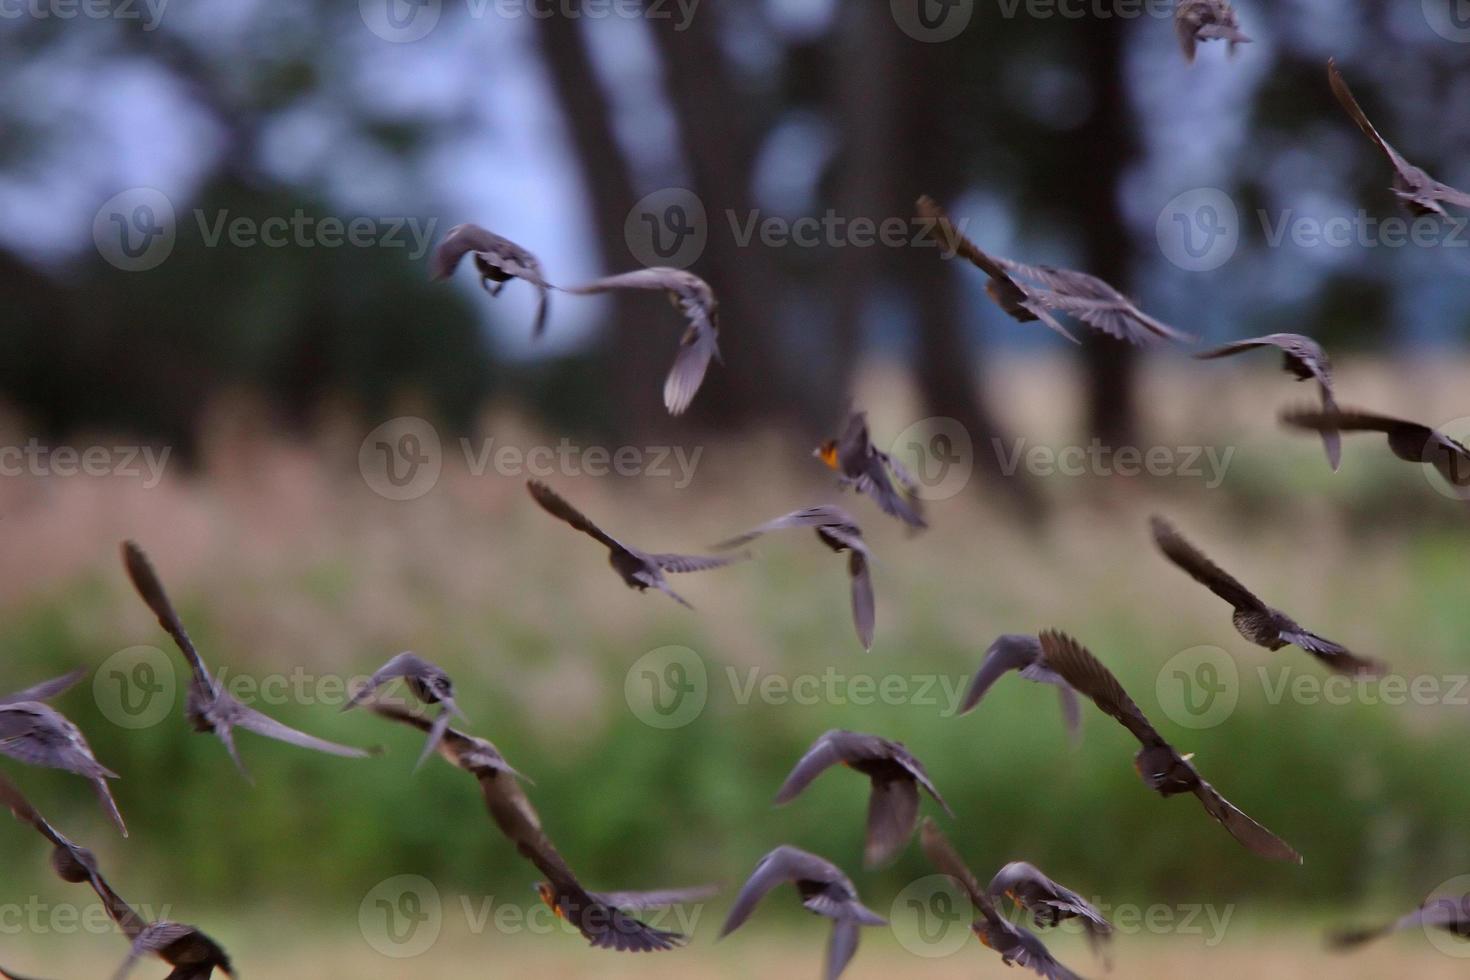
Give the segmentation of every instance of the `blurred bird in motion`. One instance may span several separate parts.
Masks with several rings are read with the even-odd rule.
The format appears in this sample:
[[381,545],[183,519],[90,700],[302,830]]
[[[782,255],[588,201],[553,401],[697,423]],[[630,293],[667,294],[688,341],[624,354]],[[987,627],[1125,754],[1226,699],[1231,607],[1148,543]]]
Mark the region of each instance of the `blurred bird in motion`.
[[666,379],[664,390],[664,402],[669,415],[680,416],[689,406],[700,387],[712,359],[721,359],[718,344],[719,321],[718,305],[712,289],[703,279],[685,270],[666,267],[651,267],[604,278],[566,289],[566,293],[595,294],[619,289],[658,290],[664,291],[672,305],[681,312],[689,324],[681,337],[675,361]]
[[851,880],[835,865],[821,857],[788,845],[781,845],[762,857],[738,895],[718,938],[723,938],[742,926],[759,902],[778,885],[789,883],[795,887],[805,908],[812,913],[831,919],[833,924],[826,957],[825,980],[836,980],[849,964],[858,947],[860,926],[887,926],[886,920],[862,904]]
[[1191,761],[1192,755],[1181,756],[1152,726],[1112,673],[1084,647],[1072,638],[1056,631],[1045,631],[1039,636],[1046,665],[1059,674],[1073,687],[1091,699],[1102,711],[1121,723],[1143,746],[1135,757],[1135,767],[1147,785],[1164,797],[1193,792],[1211,816],[1223,825],[1239,842],[1258,855],[1270,859],[1302,863],[1302,858],[1290,845],[1242,812],[1199,776]]
[[1013,923],[1000,914],[991,898],[950,842],[929,818],[925,818],[921,830],[921,845],[928,859],[937,871],[953,880],[968,896],[978,915],[971,924],[971,929],[983,945],[999,953],[1007,966],[1019,965],[1049,980],[1081,980],[1078,976],[1057,961],[1039,938],[1025,928]]
[[1449,217],[1443,205],[1448,204],[1463,208],[1470,208],[1470,194],[1436,180],[1424,170],[1405,159],[1378,131],[1365,114],[1336,65],[1335,59],[1329,59],[1328,68],[1329,84],[1335,96],[1358,127],[1379,149],[1387,158],[1394,172],[1392,190],[1407,210],[1419,217],[1430,215]]
[[866,775],[871,782],[864,861],[867,867],[874,868],[887,864],[897,857],[912,836],[917,823],[920,786],[953,818],[953,812],[936,789],[924,767],[903,744],[873,735],[832,729],[819,737],[798,762],[777,793],[774,803],[781,805],[790,802],[828,768],[839,764]]
[[1077,694],[1062,677],[1044,665],[1039,639],[1033,635],[1006,634],[999,637],[988,648],[980,667],[963,695],[959,711],[961,715],[969,713],[977,706],[991,687],[1006,673],[1014,670],[1024,679],[1057,687],[1064,721],[1073,744],[1079,742],[1081,727],[1081,710]]
[[[1326,352],[1314,339],[1303,335],[1290,333],[1278,333],[1239,341],[1194,354],[1196,359],[1217,359],[1267,347],[1279,348],[1283,356],[1283,369],[1301,381],[1317,381],[1320,389],[1322,411],[1328,415],[1336,412],[1331,364]],[[1341,456],[1341,437],[1335,429],[1322,428],[1321,436],[1329,462],[1334,472],[1340,468]]]
[[393,679],[403,679],[412,693],[426,705],[440,704],[441,710],[429,731],[429,736],[414,768],[419,768],[437,746],[452,717],[466,718],[455,702],[453,683],[444,669],[407,651],[393,657],[375,672],[343,706],[341,710],[346,711],[362,703],[380,687]]
[[621,543],[607,534],[542,482],[533,480],[527,483],[528,490],[534,500],[548,513],[597,540],[609,549],[609,563],[628,586],[641,592],[649,588],[657,589],[687,608],[694,608],[668,585],[665,573],[687,573],[718,568],[750,558],[748,554],[728,556],[702,556],[647,553]]
[[189,662],[193,675],[187,693],[185,709],[187,719],[196,732],[214,734],[221,740],[241,775],[249,782],[250,776],[238,754],[232,730],[237,727],[271,738],[324,753],[353,758],[368,757],[371,752],[317,738],[285,725],[240,702],[212,677],[168,598],[158,577],[147,557],[136,543],[129,541],[121,546],[124,565],[133,586]]
[[1175,22],[1176,32],[1187,61],[1192,64],[1195,60],[1197,43],[1222,40],[1228,42],[1229,53],[1233,56],[1238,45],[1253,42],[1251,38],[1240,30],[1236,12],[1228,0],[1179,0],[1175,12]]
[[536,288],[540,296],[533,328],[533,339],[538,339],[543,335],[546,325],[551,285],[545,280],[539,260],[531,253],[520,246],[475,224],[465,223],[452,227],[435,249],[430,260],[430,272],[433,282],[450,278],[466,254],[471,254],[483,288],[493,297],[497,296],[512,277],[522,279]]
[[911,474],[888,453],[878,449],[871,440],[865,412],[851,412],[842,433],[838,438],[826,440],[813,451],[813,455],[838,474],[844,487],[851,487],[873,499],[884,513],[899,519],[913,529],[927,529],[917,494],[918,484]]
[[1311,654],[1333,671],[1344,674],[1381,674],[1387,669],[1381,662],[1356,655],[1343,646],[1305,629],[1284,613],[1267,605],[1185,539],[1170,523],[1157,515],[1151,518],[1152,535],[1160,551],[1173,563],[1234,607],[1232,622],[1242,637],[1273,652],[1292,644]]
[[1329,934],[1328,941],[1330,947],[1340,951],[1349,951],[1373,940],[1407,929],[1440,929],[1463,940],[1470,940],[1470,893],[1457,896],[1431,896],[1414,911],[1384,926],[1341,930]]
[[60,769],[80,775],[91,781],[102,807],[124,837],[128,836],[127,828],[109,788],[107,780],[117,778],[117,774],[99,763],[85,737],[77,726],[58,711],[33,697],[50,698],[73,685],[82,674],[75,672],[0,699],[0,752],[29,765]]
[[1350,408],[1328,412],[1307,408],[1297,408],[1284,411],[1280,419],[1287,427],[1306,431],[1377,432],[1387,435],[1389,448],[1396,457],[1407,462],[1431,465],[1451,485],[1460,489],[1470,489],[1470,448],[1440,431],[1418,423]]
[[993,877],[986,889],[987,896],[993,900],[1004,895],[1030,915],[1035,925],[1044,928],[1052,928],[1075,918],[1080,922],[1093,950],[1106,958],[1106,944],[1112,939],[1113,927],[1091,903],[1078,893],[1054,881],[1029,862],[1015,861],[1003,866]]

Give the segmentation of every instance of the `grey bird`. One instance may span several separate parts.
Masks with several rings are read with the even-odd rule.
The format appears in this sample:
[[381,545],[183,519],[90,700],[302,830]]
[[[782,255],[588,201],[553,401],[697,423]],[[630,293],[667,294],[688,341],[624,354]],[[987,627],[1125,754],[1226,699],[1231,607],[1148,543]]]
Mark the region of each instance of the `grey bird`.
[[1305,629],[1284,613],[1267,605],[1185,539],[1169,522],[1155,515],[1151,520],[1152,535],[1160,551],[1173,563],[1233,607],[1232,623],[1243,638],[1273,652],[1292,644],[1311,654],[1333,671],[1345,674],[1382,674],[1386,666],[1374,660],[1356,655],[1343,646]]
[[[1277,333],[1235,342],[1194,354],[1197,359],[1217,359],[1267,347],[1279,349],[1283,356],[1283,369],[1301,381],[1316,381],[1319,386],[1323,413],[1336,413],[1331,363],[1324,349],[1313,338],[1293,333]],[[1334,472],[1339,469],[1341,460],[1341,434],[1335,429],[1324,427],[1321,431],[1321,436],[1329,462]]]
[[[1095,330],[1121,341],[1141,345],[1161,338],[1184,342],[1195,338],[1144,313],[1136,304],[1103,280],[1086,273],[1043,265],[1031,266],[1003,257],[988,255],[958,233],[929,198],[921,198],[919,204],[920,215],[939,221],[940,233],[948,249],[969,259],[991,277],[987,290],[995,301],[1014,318],[1021,319],[1016,310],[1040,320],[1076,340],[1051,317],[1042,315],[1042,311],[1067,314]],[[994,273],[997,268],[1004,274],[1001,279]]]
[[937,871],[951,878],[968,896],[977,914],[970,928],[983,945],[999,954],[1007,966],[1018,965],[1050,980],[1079,980],[1078,976],[1056,960],[1037,936],[1001,915],[990,896],[949,841],[932,821],[926,817],[921,828],[921,843],[926,856]]
[[862,904],[851,880],[835,865],[821,857],[788,845],[781,845],[762,857],[738,895],[718,938],[723,938],[742,926],[759,902],[778,885],[789,883],[795,887],[805,908],[812,913],[831,919],[833,924],[826,957],[825,980],[834,980],[842,974],[856,952],[861,926],[882,926],[887,924],[886,920]]
[[850,412],[843,432],[839,438],[825,440],[812,453],[837,474],[842,484],[872,498],[884,513],[901,520],[911,528],[921,530],[928,526],[922,515],[917,481],[892,455],[877,448],[872,442],[865,412]]
[[967,714],[975,708],[994,684],[1008,672],[1015,671],[1024,679],[1057,687],[1065,725],[1074,744],[1079,740],[1081,728],[1081,710],[1076,692],[1058,675],[1043,664],[1040,640],[1034,635],[1005,634],[998,637],[988,648],[979,669],[967,688],[960,705],[960,714]]
[[1229,53],[1233,56],[1239,44],[1251,43],[1252,39],[1240,30],[1237,13],[1227,0],[1179,0],[1175,13],[1176,32],[1187,62],[1194,63],[1197,43],[1221,40],[1228,41]]
[[1282,413],[1281,420],[1287,427],[1307,431],[1378,432],[1387,436],[1389,448],[1396,457],[1407,462],[1432,465],[1447,482],[1459,489],[1470,489],[1470,448],[1436,429],[1414,422],[1352,408],[1327,412],[1306,408],[1295,408]]
[[212,733],[220,739],[241,775],[249,782],[250,777],[236,749],[232,730],[237,727],[271,738],[317,751],[349,758],[365,758],[373,753],[311,736],[283,724],[240,702],[212,677],[168,598],[158,577],[147,557],[135,542],[128,541],[121,546],[124,565],[133,586],[189,662],[193,676],[186,695],[185,714],[192,728],[198,733]]
[[875,601],[870,569],[872,555],[854,518],[841,508],[829,504],[792,512],[772,520],[736,537],[717,544],[714,550],[727,550],[740,547],[769,532],[794,528],[812,528],[821,542],[835,553],[847,552],[853,617],[857,634],[864,648],[871,650],[875,628]]
[[1329,945],[1340,951],[1346,951],[1395,932],[1411,929],[1441,929],[1463,940],[1470,940],[1470,893],[1458,896],[1431,896],[1415,911],[1383,926],[1342,930],[1328,934]]
[[689,406],[700,387],[711,361],[721,357],[718,345],[719,320],[718,305],[712,289],[703,279],[685,270],[667,267],[651,267],[600,279],[564,290],[576,294],[595,294],[619,289],[656,290],[664,292],[673,306],[681,312],[689,324],[681,337],[674,363],[666,379],[663,395],[667,411],[674,416],[681,415]]
[[416,770],[433,753],[453,717],[466,718],[455,702],[453,682],[441,667],[406,651],[393,657],[375,672],[351,697],[341,710],[346,711],[366,701],[378,688],[394,679],[402,679],[413,694],[426,705],[440,705],[441,709],[429,732],[428,739],[415,765]]
[[0,697],[0,705],[22,702],[44,702],[58,696],[68,690],[86,676],[86,668],[77,668],[66,674]]
[[1054,630],[1040,633],[1045,663],[1081,693],[1090,698],[1099,709],[1122,724],[1143,745],[1134,758],[1135,769],[1148,787],[1165,798],[1189,792],[1197,797],[1208,814],[1219,823],[1243,846],[1267,859],[1302,863],[1302,858],[1290,845],[1232,804],[1200,776],[1192,761],[1193,755],[1182,755],[1159,734],[1114,676],[1092,653],[1072,638]]
[[987,895],[994,901],[1003,894],[1030,915],[1035,925],[1044,928],[1052,928],[1067,920],[1076,919],[1080,922],[1094,951],[1106,957],[1106,946],[1112,938],[1113,927],[1091,903],[1078,893],[1056,882],[1028,862],[1016,861],[1007,864],[998,871],[986,888]]
[[1328,61],[1328,77],[1333,93],[1354,122],[1387,158],[1394,172],[1392,190],[1406,209],[1416,216],[1435,215],[1449,217],[1444,205],[1448,204],[1462,208],[1470,208],[1470,194],[1436,180],[1424,170],[1405,159],[1377,130],[1361,108],[1336,65],[1335,60]]
[[115,975],[113,980],[122,980],[131,970],[137,959],[146,954],[155,955],[173,967],[166,980],[209,980],[215,968],[233,977],[231,962],[225,951],[212,939],[194,927],[167,921],[150,923],[116,893],[101,873],[94,855],[59,832],[39,813],[10,781],[0,775],[0,804],[10,809],[17,819],[30,825],[52,844],[51,865],[60,878],[69,883],[88,883],[101,901],[104,909],[131,944],[130,953]]
[[[488,810],[498,829],[546,879],[535,887],[540,898],[556,916],[569,922],[595,947],[630,952],[663,951],[683,945],[687,938],[679,933],[653,928],[620,910],[647,908],[696,900],[710,893],[709,886],[659,892],[590,893],[580,882],[542,828],[540,818],[521,787],[526,778],[509,766],[492,743],[448,727],[438,745],[438,753],[447,761],[475,777]],[[432,726],[428,720],[391,704],[373,703],[368,708],[382,717],[426,731]]]
[[694,608],[669,586],[664,573],[685,573],[715,569],[749,558],[748,554],[729,556],[700,556],[666,553],[662,554],[648,553],[624,544],[611,537],[542,482],[534,480],[527,482],[528,493],[548,513],[593,538],[609,549],[609,563],[628,586],[641,592],[651,588],[662,592],[687,608]]
[[453,226],[439,244],[430,258],[430,274],[434,281],[445,280],[452,275],[465,255],[471,254],[483,288],[493,297],[497,296],[511,278],[520,278],[538,289],[540,298],[533,328],[533,339],[539,339],[545,331],[551,286],[545,279],[540,262],[533,254],[520,246],[475,224],[466,223]]
[[867,776],[871,782],[864,861],[867,867],[874,868],[887,864],[897,857],[912,836],[917,822],[921,787],[953,818],[953,812],[936,789],[923,765],[900,743],[874,735],[832,729],[818,738],[798,762],[775,796],[777,806],[788,803],[801,793],[824,771],[839,764]]
[[[127,828],[109,788],[107,780],[117,778],[117,774],[99,763],[85,737],[76,725],[55,709],[37,700],[7,700],[0,702],[0,752],[29,765],[60,769],[82,776],[90,781],[104,810],[124,837],[128,836]],[[66,679],[62,678],[33,688],[44,695],[57,693],[56,687]],[[13,698],[28,693],[19,691]]]

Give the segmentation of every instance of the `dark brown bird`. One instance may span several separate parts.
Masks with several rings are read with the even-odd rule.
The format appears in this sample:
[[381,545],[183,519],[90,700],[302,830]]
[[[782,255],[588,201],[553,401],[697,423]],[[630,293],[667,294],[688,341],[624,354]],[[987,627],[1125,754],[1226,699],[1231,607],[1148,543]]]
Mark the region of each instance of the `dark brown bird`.
[[[102,807],[124,837],[128,836],[127,828],[108,786],[108,780],[118,778],[116,773],[101,765],[78,727],[58,711],[37,700],[12,700],[8,698],[0,704],[0,752],[27,764],[65,770],[82,776],[91,781]],[[49,696],[64,689],[66,678],[59,678],[32,689]],[[23,691],[9,697],[16,698],[28,693]]]
[[717,551],[739,547],[769,532],[786,529],[807,527],[814,528],[819,540],[836,553],[848,552],[848,568],[850,580],[853,617],[859,639],[865,649],[871,649],[875,627],[875,602],[870,570],[872,556],[856,522],[846,511],[836,506],[825,505],[792,512],[715,546]]
[[1350,408],[1329,412],[1300,407],[1282,413],[1281,420],[1286,426],[1307,431],[1380,432],[1387,436],[1390,449],[1397,458],[1408,462],[1432,465],[1447,482],[1460,489],[1470,489],[1470,448],[1439,431],[1418,423]]
[[1383,926],[1338,931],[1329,935],[1329,945],[1340,951],[1346,951],[1394,932],[1417,928],[1439,928],[1461,939],[1470,940],[1470,893],[1458,897],[1448,896],[1430,897],[1415,911]]
[[921,830],[921,843],[926,856],[937,871],[953,879],[967,894],[978,915],[970,927],[981,943],[999,954],[1007,966],[1018,965],[1050,980],[1079,980],[1078,976],[1057,961],[1037,936],[1003,917],[962,858],[932,820],[925,818]]
[[[1316,381],[1319,385],[1323,413],[1333,414],[1337,411],[1334,395],[1331,365],[1327,354],[1315,340],[1304,335],[1288,333],[1278,333],[1239,341],[1195,354],[1197,359],[1216,359],[1266,347],[1273,347],[1282,351],[1285,371],[1293,375],[1300,381]],[[1320,433],[1332,470],[1338,471],[1341,459],[1341,437],[1335,429],[1323,428]]]
[[[1043,316],[1044,311],[1064,313],[1113,338],[1139,345],[1161,338],[1178,341],[1190,341],[1194,338],[1146,314],[1124,295],[1103,280],[1085,273],[1048,266],[1030,266],[1002,257],[988,255],[958,233],[932,200],[926,197],[919,200],[920,215],[938,222],[939,232],[946,248],[969,259],[991,277],[986,290],[1002,309],[1017,320],[1040,319],[1072,340],[1076,339],[1050,316]],[[1004,275],[997,277],[996,268]]]
[[1239,842],[1258,855],[1270,859],[1302,863],[1302,858],[1292,847],[1234,806],[1200,776],[1191,762],[1192,755],[1181,756],[1152,726],[1112,673],[1085,648],[1072,638],[1056,631],[1040,633],[1044,662],[1081,693],[1093,700],[1100,710],[1117,720],[1137,738],[1143,746],[1135,757],[1135,767],[1147,785],[1164,797],[1193,792],[1211,816],[1223,825]]
[[1227,0],[1179,0],[1175,13],[1176,32],[1187,61],[1192,64],[1195,60],[1197,43],[1219,40],[1227,40],[1229,53],[1233,56],[1239,44],[1251,43],[1252,39],[1240,30],[1236,12]]
[[865,412],[854,412],[849,415],[844,431],[839,438],[826,440],[813,451],[813,455],[838,474],[843,487],[851,487],[873,499],[885,513],[916,529],[927,528],[917,493],[918,484],[910,473],[889,454],[880,450],[872,443]]
[[443,669],[411,652],[403,652],[393,657],[377,670],[343,707],[343,712],[362,703],[382,685],[394,679],[403,679],[412,693],[426,705],[441,704],[441,710],[429,731],[429,736],[414,768],[419,768],[437,746],[452,717],[466,718],[455,702],[453,684],[449,676]]
[[1333,671],[1345,674],[1377,674],[1385,672],[1384,664],[1356,655],[1340,645],[1305,629],[1284,613],[1268,606],[1186,540],[1174,527],[1161,517],[1155,516],[1150,519],[1154,542],[1169,560],[1234,607],[1232,622],[1240,635],[1255,644],[1274,652],[1288,645],[1295,645],[1311,654]]
[[[524,778],[507,764],[498,750],[486,740],[460,732],[451,726],[446,728],[436,750],[444,759],[475,777],[494,823],[519,852],[547,879],[537,886],[538,895],[557,917],[570,922],[595,947],[634,952],[659,951],[682,945],[687,940],[682,934],[659,930],[621,912],[617,903],[609,903],[584,888],[541,828],[541,820],[519,784]],[[385,718],[430,732],[433,722],[393,705],[373,702],[369,709]],[[644,907],[664,903],[647,901],[651,893],[628,893],[643,896]]]
[[729,556],[702,556],[648,553],[623,544],[607,534],[542,482],[534,480],[527,482],[528,492],[545,511],[595,539],[609,549],[609,563],[628,586],[641,592],[651,588],[661,591],[687,608],[694,608],[669,586],[664,573],[686,573],[718,568],[749,558],[748,554]]
[[471,254],[483,288],[493,297],[497,296],[511,278],[518,278],[528,282],[538,290],[540,298],[533,329],[533,338],[538,339],[544,334],[547,317],[550,290],[554,288],[545,280],[539,260],[531,253],[520,246],[475,224],[467,223],[453,226],[439,244],[430,259],[431,279],[437,282],[450,277],[466,254]]
[[94,855],[59,832],[33,807],[9,780],[0,775],[0,802],[11,810],[17,819],[32,826],[52,844],[51,864],[60,878],[71,883],[88,882],[101,900],[104,909],[131,943],[130,953],[113,979],[120,980],[128,974],[137,959],[145,954],[155,955],[174,968],[165,980],[209,980],[215,968],[233,977],[231,963],[225,951],[209,937],[193,927],[166,921],[149,923],[115,892],[100,872]]
[[1081,722],[1080,704],[1076,694],[1061,677],[1043,665],[1040,642],[1035,635],[1006,634],[997,638],[987,650],[981,665],[966,691],[960,706],[960,714],[966,714],[974,709],[993,685],[1006,673],[1014,670],[1025,680],[1057,686],[1065,724],[1074,743],[1079,739]]
[[189,662],[193,676],[187,692],[185,710],[187,719],[196,732],[214,734],[221,740],[242,776],[249,781],[250,777],[235,747],[232,729],[238,727],[268,737],[325,753],[352,758],[365,757],[373,753],[314,737],[283,724],[240,702],[212,678],[170,602],[158,577],[147,557],[135,542],[127,541],[122,546],[124,564],[133,586]]
[[987,894],[993,901],[1003,894],[1028,913],[1036,925],[1043,928],[1052,928],[1067,920],[1078,919],[1082,925],[1094,952],[1103,952],[1113,933],[1113,927],[1090,902],[1078,893],[1055,882],[1030,863],[1017,861],[1007,864],[998,871],[987,887]]
[[1356,124],[1387,158],[1394,171],[1392,189],[1406,209],[1416,216],[1437,215],[1448,218],[1444,203],[1463,208],[1470,208],[1470,194],[1436,180],[1421,168],[1410,163],[1390,144],[1382,137],[1361,108],[1337,67],[1334,59],[1328,61],[1328,77],[1333,93]]
[[900,743],[873,735],[832,729],[819,737],[798,762],[777,793],[774,803],[781,805],[790,802],[828,768],[840,764],[867,776],[871,782],[864,863],[870,868],[881,866],[895,859],[912,836],[917,822],[921,787],[953,818],[953,812],[938,792],[922,764]]
[[721,358],[718,344],[719,322],[717,301],[711,288],[702,278],[684,270],[666,267],[651,267],[604,278],[564,290],[575,294],[594,294],[620,289],[657,290],[665,292],[670,302],[688,320],[688,327],[680,339],[678,352],[664,386],[664,403],[670,415],[678,416],[687,409],[701,385],[711,360]]
[[833,924],[826,957],[825,980],[836,980],[849,964],[858,947],[860,926],[886,926],[886,920],[862,904],[851,880],[832,863],[818,856],[788,845],[781,845],[761,858],[750,877],[742,888],[722,928],[719,938],[724,938],[744,924],[763,897],[780,884],[791,883],[797,890],[803,905],[809,912],[832,919]]

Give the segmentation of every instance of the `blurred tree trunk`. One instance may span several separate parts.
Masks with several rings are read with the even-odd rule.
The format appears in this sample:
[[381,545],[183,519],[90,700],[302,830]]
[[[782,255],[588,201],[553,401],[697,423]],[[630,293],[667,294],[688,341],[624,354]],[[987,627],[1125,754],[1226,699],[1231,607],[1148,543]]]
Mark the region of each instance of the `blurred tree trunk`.
[[[1126,292],[1130,292],[1131,244],[1119,203],[1122,180],[1135,152],[1124,72],[1125,19],[1115,17],[1089,22],[1085,37],[1082,68],[1095,101],[1094,112],[1077,134],[1077,157],[1080,163],[1060,189],[1064,209],[1074,216],[1081,230],[1086,259],[1085,269]],[[1137,359],[1132,345],[1087,330],[1082,354],[1087,382],[1087,422],[1090,435],[1113,447],[1137,444],[1135,390]]]
[[[637,198],[632,171],[620,148],[611,124],[612,112],[601,81],[597,75],[582,30],[582,20],[568,15],[536,19],[540,51],[558,98],[579,164],[589,201],[597,247],[605,273],[624,272],[635,266],[624,241],[624,223]],[[612,292],[607,297],[612,306],[612,325],[602,349],[608,408],[618,435],[633,441],[667,429],[669,421],[662,402],[663,379],[673,358],[678,327],[671,323],[663,330],[653,317],[668,312],[638,305],[641,298],[626,292]]]

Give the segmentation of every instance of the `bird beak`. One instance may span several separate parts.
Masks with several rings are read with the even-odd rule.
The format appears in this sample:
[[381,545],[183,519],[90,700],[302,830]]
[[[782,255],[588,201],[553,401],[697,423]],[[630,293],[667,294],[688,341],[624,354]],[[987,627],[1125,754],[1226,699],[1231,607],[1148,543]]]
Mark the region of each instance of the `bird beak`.
[[1191,753],[1186,754],[1181,757],[1183,761],[1188,762],[1192,760],[1195,756],[1195,753],[1191,752]]

